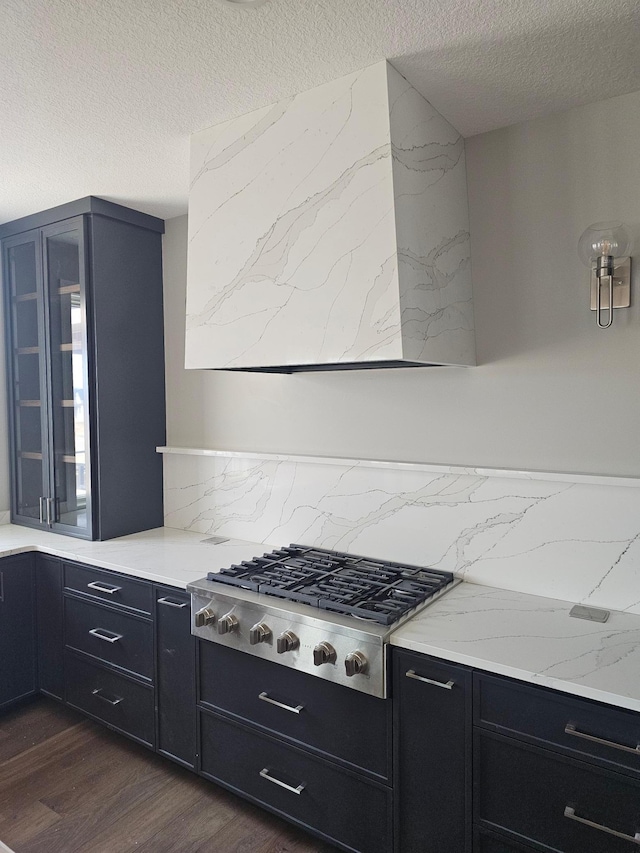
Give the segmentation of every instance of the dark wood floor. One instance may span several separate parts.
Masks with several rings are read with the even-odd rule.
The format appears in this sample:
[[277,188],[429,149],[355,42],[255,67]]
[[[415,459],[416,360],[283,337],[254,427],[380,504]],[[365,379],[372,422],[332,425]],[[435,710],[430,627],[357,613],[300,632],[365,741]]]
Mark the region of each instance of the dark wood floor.
[[161,853],[316,853],[336,853],[335,848],[325,845],[275,817],[162,758],[47,699],[42,699],[0,717],[0,840],[17,853]]

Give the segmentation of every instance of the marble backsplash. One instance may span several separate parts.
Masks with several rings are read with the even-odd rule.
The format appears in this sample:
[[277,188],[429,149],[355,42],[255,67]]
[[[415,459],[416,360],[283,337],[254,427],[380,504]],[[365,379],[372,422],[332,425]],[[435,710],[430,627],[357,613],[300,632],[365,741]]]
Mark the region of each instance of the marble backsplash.
[[444,569],[475,583],[632,612],[640,613],[640,482],[621,478],[608,478],[520,472],[479,471],[462,468],[357,461],[212,452],[205,454],[173,451],[165,454],[165,523],[168,527],[262,542],[270,548],[294,542]]

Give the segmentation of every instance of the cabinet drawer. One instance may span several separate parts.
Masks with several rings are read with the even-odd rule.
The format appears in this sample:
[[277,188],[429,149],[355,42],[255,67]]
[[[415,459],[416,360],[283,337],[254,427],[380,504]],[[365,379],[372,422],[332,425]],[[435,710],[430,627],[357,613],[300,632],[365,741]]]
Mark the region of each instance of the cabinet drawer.
[[68,704],[103,722],[122,733],[126,734],[150,746],[154,745],[154,692],[152,687],[132,680],[80,657],[67,650],[65,658],[65,698]]
[[314,758],[210,713],[201,711],[201,736],[202,772],[208,777],[246,796],[251,800],[349,850],[365,853],[386,853],[391,847],[391,791],[375,783],[369,783],[320,759]]
[[126,607],[150,615],[152,611],[152,591],[151,584],[144,581],[136,580],[124,575],[110,572],[95,568],[69,563],[64,563],[64,582],[65,588],[100,599],[111,604]]
[[67,646],[80,651],[149,680],[153,678],[153,634],[152,623],[128,613],[111,609],[97,604],[70,597],[64,597],[64,614],[65,642]]
[[577,758],[596,762],[615,770],[640,776],[640,714],[597,704],[571,696],[561,695],[494,677],[476,674],[474,678],[476,695],[475,707],[476,723],[494,731],[519,737],[542,746],[561,749]]
[[390,778],[390,723],[391,703],[295,670],[210,642],[200,641],[200,655],[199,698],[201,702],[241,718],[272,732],[350,765],[365,769],[381,779]]
[[543,849],[568,853],[629,853],[638,846],[634,844],[636,832],[640,841],[640,783],[628,777],[534,747],[512,739],[476,730],[476,770],[474,808],[476,821],[489,829],[504,831],[520,843],[537,842]]

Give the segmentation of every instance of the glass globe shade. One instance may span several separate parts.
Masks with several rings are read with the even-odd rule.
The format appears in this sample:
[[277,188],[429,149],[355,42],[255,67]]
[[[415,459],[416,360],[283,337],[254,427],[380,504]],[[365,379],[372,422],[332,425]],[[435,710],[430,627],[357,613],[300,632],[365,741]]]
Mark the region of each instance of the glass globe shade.
[[627,227],[618,221],[596,223],[588,227],[580,237],[578,245],[578,255],[586,266],[591,267],[598,257],[605,256],[610,256],[614,258],[627,257],[631,252],[632,240]]

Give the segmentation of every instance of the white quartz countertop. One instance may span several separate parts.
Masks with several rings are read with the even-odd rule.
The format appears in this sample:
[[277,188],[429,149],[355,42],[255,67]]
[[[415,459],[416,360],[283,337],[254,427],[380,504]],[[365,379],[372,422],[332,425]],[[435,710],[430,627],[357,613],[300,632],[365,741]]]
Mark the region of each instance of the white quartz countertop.
[[204,543],[209,535],[168,528],[160,528],[102,542],[88,541],[9,524],[0,526],[0,557],[31,551],[37,551],[184,589],[188,583],[204,577],[210,571],[217,571],[236,562],[254,557],[269,549],[260,543],[232,540],[217,545]]
[[640,615],[612,611],[607,623],[598,623],[568,616],[573,603],[463,582],[396,630],[391,637],[392,645],[625,708],[640,712]]
[[[568,617],[573,603],[463,582],[396,630],[391,637],[392,645],[640,712],[640,615],[613,611],[605,624]],[[10,524],[0,526],[0,558],[33,550],[184,589],[187,584],[231,564],[254,557],[270,549],[262,543],[234,540],[216,545],[205,543],[208,535],[167,528],[160,528],[103,542],[90,542]]]

